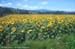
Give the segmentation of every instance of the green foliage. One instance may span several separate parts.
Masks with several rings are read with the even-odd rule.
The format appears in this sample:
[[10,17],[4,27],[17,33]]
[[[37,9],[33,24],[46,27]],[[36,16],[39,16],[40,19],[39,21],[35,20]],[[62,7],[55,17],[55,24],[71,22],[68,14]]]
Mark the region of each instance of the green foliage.
[[[40,23],[40,26],[37,26],[35,22],[30,23],[29,21],[25,23],[21,22],[17,22],[14,24],[0,24],[3,26],[4,30],[1,32],[0,33],[0,46],[9,46],[13,47],[17,46],[15,47],[23,46],[30,47],[30,49],[74,49],[75,47],[75,22],[69,24],[69,26],[66,26],[64,21],[62,24],[58,24],[56,21],[53,26],[49,27],[47,27],[48,21],[44,21],[43,23]],[[16,31],[14,32],[11,30],[14,26],[16,29]],[[42,26],[46,27],[44,28],[46,29],[41,29]]]

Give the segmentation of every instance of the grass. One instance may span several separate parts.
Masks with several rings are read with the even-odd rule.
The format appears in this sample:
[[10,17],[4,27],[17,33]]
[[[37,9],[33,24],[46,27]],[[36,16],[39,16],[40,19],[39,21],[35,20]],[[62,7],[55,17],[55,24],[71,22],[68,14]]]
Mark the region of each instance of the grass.
[[57,36],[55,39],[51,39],[41,40],[28,40],[21,44],[17,44],[16,42],[9,43],[9,44],[5,46],[7,47],[29,47],[29,49],[75,49],[75,33],[73,34],[66,34],[61,36]]

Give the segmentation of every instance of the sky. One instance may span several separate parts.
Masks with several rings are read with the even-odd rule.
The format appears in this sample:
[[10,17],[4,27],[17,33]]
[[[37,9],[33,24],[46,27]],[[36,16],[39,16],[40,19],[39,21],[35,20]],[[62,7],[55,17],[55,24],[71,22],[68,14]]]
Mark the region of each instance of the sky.
[[0,0],[0,7],[6,7],[17,8],[21,9],[34,10],[41,9],[54,10],[67,11],[75,11],[75,0]]

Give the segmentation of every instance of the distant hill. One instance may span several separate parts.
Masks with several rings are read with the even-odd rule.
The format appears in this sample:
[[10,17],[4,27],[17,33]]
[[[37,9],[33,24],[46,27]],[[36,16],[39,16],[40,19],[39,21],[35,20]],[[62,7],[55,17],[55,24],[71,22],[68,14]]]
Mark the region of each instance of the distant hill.
[[75,14],[75,12],[63,11],[56,11],[43,9],[39,9],[41,10],[32,10],[32,13],[37,13],[42,14],[40,13],[45,14]]
[[27,14],[31,11],[29,10],[27,10],[17,9],[5,7],[0,7],[0,16],[3,16],[9,14]]
[[32,13],[41,14],[75,14],[75,12],[71,12],[61,11],[55,11],[43,9],[35,10],[30,10],[18,9],[5,7],[0,7],[0,16],[4,16],[8,14],[34,14]]

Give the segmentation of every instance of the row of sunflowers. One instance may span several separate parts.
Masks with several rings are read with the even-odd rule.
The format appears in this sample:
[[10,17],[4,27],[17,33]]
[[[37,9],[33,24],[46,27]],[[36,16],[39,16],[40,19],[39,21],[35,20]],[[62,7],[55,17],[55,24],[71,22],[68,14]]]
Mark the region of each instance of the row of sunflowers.
[[15,42],[19,44],[25,42],[27,40],[44,40],[52,38],[52,39],[55,38],[60,35],[62,36],[64,34],[68,34],[75,33],[75,15],[60,15],[46,14],[28,14],[30,15],[25,14],[23,15],[17,14],[11,15],[13,14],[3,17],[0,18],[0,44],[2,45],[6,45],[8,43],[17,41]]

